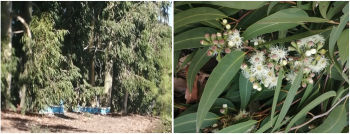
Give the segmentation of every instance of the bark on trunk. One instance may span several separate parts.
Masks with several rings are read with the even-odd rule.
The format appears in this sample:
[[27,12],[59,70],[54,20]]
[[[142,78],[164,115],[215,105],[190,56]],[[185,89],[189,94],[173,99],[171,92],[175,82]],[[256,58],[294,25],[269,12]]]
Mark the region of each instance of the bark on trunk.
[[[1,25],[2,23],[1,28],[2,41],[3,43],[8,45],[2,47],[5,47],[3,54],[5,61],[2,61],[2,63],[11,63],[12,53],[12,38],[11,33],[12,35],[12,29],[11,25],[12,19],[11,15],[12,9],[12,2],[10,1],[6,1],[8,2],[1,2]],[[11,89],[11,82],[12,76],[11,72],[8,72],[5,77],[7,86],[6,89],[6,109],[9,109],[10,107]]]
[[128,96],[128,92],[125,88],[124,91],[125,89],[124,96],[124,114],[125,114],[129,113],[127,111],[128,108],[127,107]]
[[[32,2],[30,1],[26,1],[28,2],[24,2],[23,9],[23,13],[22,11],[21,15],[29,26],[32,19]],[[23,84],[20,92],[20,100],[21,98],[20,104],[20,108],[24,110],[21,111],[25,110],[25,106],[26,94],[27,87],[26,83],[23,82]],[[22,63],[21,65],[24,70],[21,70],[23,75],[28,75],[24,72],[26,72],[25,67],[24,68],[26,62],[27,62],[27,57],[24,51],[22,54]],[[22,26],[25,31],[26,27],[24,26]]]
[[[95,85],[95,73],[94,56],[94,48],[93,50],[94,46],[94,30],[95,26],[94,11],[93,12],[92,27],[91,36],[89,40],[89,84],[94,87]],[[91,105],[96,105],[96,96],[91,98],[93,99],[92,100]]]
[[[104,89],[104,93],[106,97],[106,98],[103,99],[106,104],[104,105],[108,106],[112,105],[110,104],[111,100],[111,93],[113,81],[113,60],[109,60],[111,61],[106,61],[105,68],[105,74]],[[110,42],[108,48],[109,49],[111,49],[112,45],[112,42]]]

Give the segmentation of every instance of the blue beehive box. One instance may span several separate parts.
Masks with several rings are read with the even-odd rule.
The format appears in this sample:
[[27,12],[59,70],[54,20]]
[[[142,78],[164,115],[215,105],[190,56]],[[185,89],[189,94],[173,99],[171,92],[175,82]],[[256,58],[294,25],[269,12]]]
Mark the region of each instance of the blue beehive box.
[[52,112],[55,113],[63,114],[64,112],[63,113],[64,109],[62,105],[61,106],[53,105],[52,107],[51,105]]

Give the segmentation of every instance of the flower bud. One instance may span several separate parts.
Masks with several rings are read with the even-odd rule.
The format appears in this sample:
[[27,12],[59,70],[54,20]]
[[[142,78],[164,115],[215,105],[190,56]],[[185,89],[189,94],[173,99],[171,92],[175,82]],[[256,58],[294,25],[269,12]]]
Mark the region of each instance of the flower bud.
[[220,111],[220,113],[225,114],[225,109],[221,108]]
[[219,42],[220,45],[224,45],[225,43],[225,42],[222,38]]
[[270,62],[266,65],[270,68],[272,68],[273,67],[273,63]]
[[308,85],[304,82],[302,82],[302,87],[306,88],[305,87]]
[[293,41],[292,40],[291,44],[295,49],[297,46],[295,42]]
[[259,85],[258,83],[254,83],[253,85],[253,89],[258,89]]
[[308,45],[309,48],[313,46],[314,44],[314,42],[310,41],[309,40]]
[[211,126],[213,127],[217,127],[218,125],[219,124],[215,123]]
[[310,73],[310,68],[309,67],[305,67],[304,70],[304,72],[302,73],[306,74]]
[[305,54],[307,57],[311,56],[311,50],[310,52],[309,50],[305,52]]
[[210,43],[204,40],[202,40],[201,39],[200,44],[205,45],[210,45]]
[[247,64],[246,63],[242,63],[241,67],[244,69],[247,68]]
[[234,42],[233,41],[229,41],[228,44],[228,45],[230,48],[235,46]]
[[217,49],[217,46],[213,45],[215,46],[213,46],[210,48],[214,51],[217,51],[218,47]]
[[218,32],[217,35],[216,35],[218,40],[221,40],[222,38],[222,34]]
[[284,66],[287,65],[288,62],[285,60],[283,60],[282,63]]
[[214,41],[216,38],[217,40],[216,34],[214,32],[211,36],[211,40]]
[[[297,45],[301,45],[301,40],[298,40],[297,43]],[[296,47],[297,49],[297,46]]]
[[225,48],[225,53],[227,53],[227,54],[231,52],[231,49],[229,48]]
[[219,43],[218,40],[214,39],[216,40],[213,40],[213,44],[217,45]]
[[228,23],[226,26],[226,30],[227,28],[229,30],[231,27],[230,23],[229,25]]
[[317,50],[321,49],[322,48],[324,44],[320,43],[318,43],[317,46]]
[[311,50],[311,54],[316,54],[316,49],[311,49],[310,52]]
[[288,51],[295,51],[296,49],[294,47],[290,46],[288,47]]
[[222,108],[223,106],[223,108],[227,108],[227,104],[223,104]]
[[231,31],[230,29],[228,32],[229,35],[232,35],[233,33],[232,29]]
[[227,24],[227,20],[225,19],[222,20],[223,25],[226,25]]
[[317,51],[322,55],[324,55],[326,52],[326,50],[324,49],[319,50],[321,51]]
[[214,51],[211,50],[207,51],[207,55],[210,56],[214,55],[213,54],[213,52]]
[[321,56],[318,54],[315,55],[315,60],[318,61],[321,59]]
[[313,84],[313,79],[311,77],[307,77],[309,78],[307,79],[309,84]]
[[256,89],[259,91],[261,91],[263,89],[260,87]]
[[275,67],[275,71],[276,69],[278,71],[280,68],[279,64],[278,66],[277,64]]
[[271,58],[276,60],[278,58],[277,54],[274,54],[274,56],[273,54]]
[[224,31],[223,36],[224,40],[227,40],[228,36],[228,32],[226,31]]
[[315,75],[316,74],[312,73],[311,72],[310,77],[314,77]]
[[205,39],[210,42],[211,41],[210,36],[210,34],[208,33],[205,34]]
[[255,43],[254,41],[254,46],[257,46],[258,44],[257,40]]

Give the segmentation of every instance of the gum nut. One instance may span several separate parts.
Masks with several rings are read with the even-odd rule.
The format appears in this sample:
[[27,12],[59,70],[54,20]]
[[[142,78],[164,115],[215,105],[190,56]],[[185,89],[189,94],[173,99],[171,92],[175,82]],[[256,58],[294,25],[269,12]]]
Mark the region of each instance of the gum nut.
[[311,50],[311,54],[316,54],[316,49],[311,49],[310,52]]
[[229,25],[228,23],[226,26],[226,29],[230,29],[231,27],[230,23]]
[[217,49],[217,46],[213,46],[210,48],[214,51],[218,50]]
[[310,55],[311,57],[311,50],[310,52],[309,50],[305,52],[305,55],[309,57]]
[[227,108],[227,104],[223,104],[223,108]]
[[223,24],[227,24],[227,20],[225,19],[223,19],[222,22]]
[[231,51],[231,49],[229,48],[225,48],[225,53],[230,53]]
[[257,89],[258,87],[258,83],[254,83],[253,85],[253,89]]
[[207,55],[210,56],[212,56],[213,52],[211,51],[207,51]]
[[228,44],[229,47],[234,47],[234,42],[233,41],[229,41]]
[[222,39],[218,42],[222,45],[226,44],[225,43],[224,39]]

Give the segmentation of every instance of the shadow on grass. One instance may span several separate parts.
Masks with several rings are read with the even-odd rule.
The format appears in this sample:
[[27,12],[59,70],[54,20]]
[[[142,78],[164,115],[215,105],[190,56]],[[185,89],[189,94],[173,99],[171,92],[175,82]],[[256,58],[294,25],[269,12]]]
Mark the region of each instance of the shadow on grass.
[[86,130],[82,130],[77,128],[65,125],[37,125],[42,129],[47,129],[51,132],[55,132],[59,133],[66,132],[88,132],[92,133],[91,132]]

